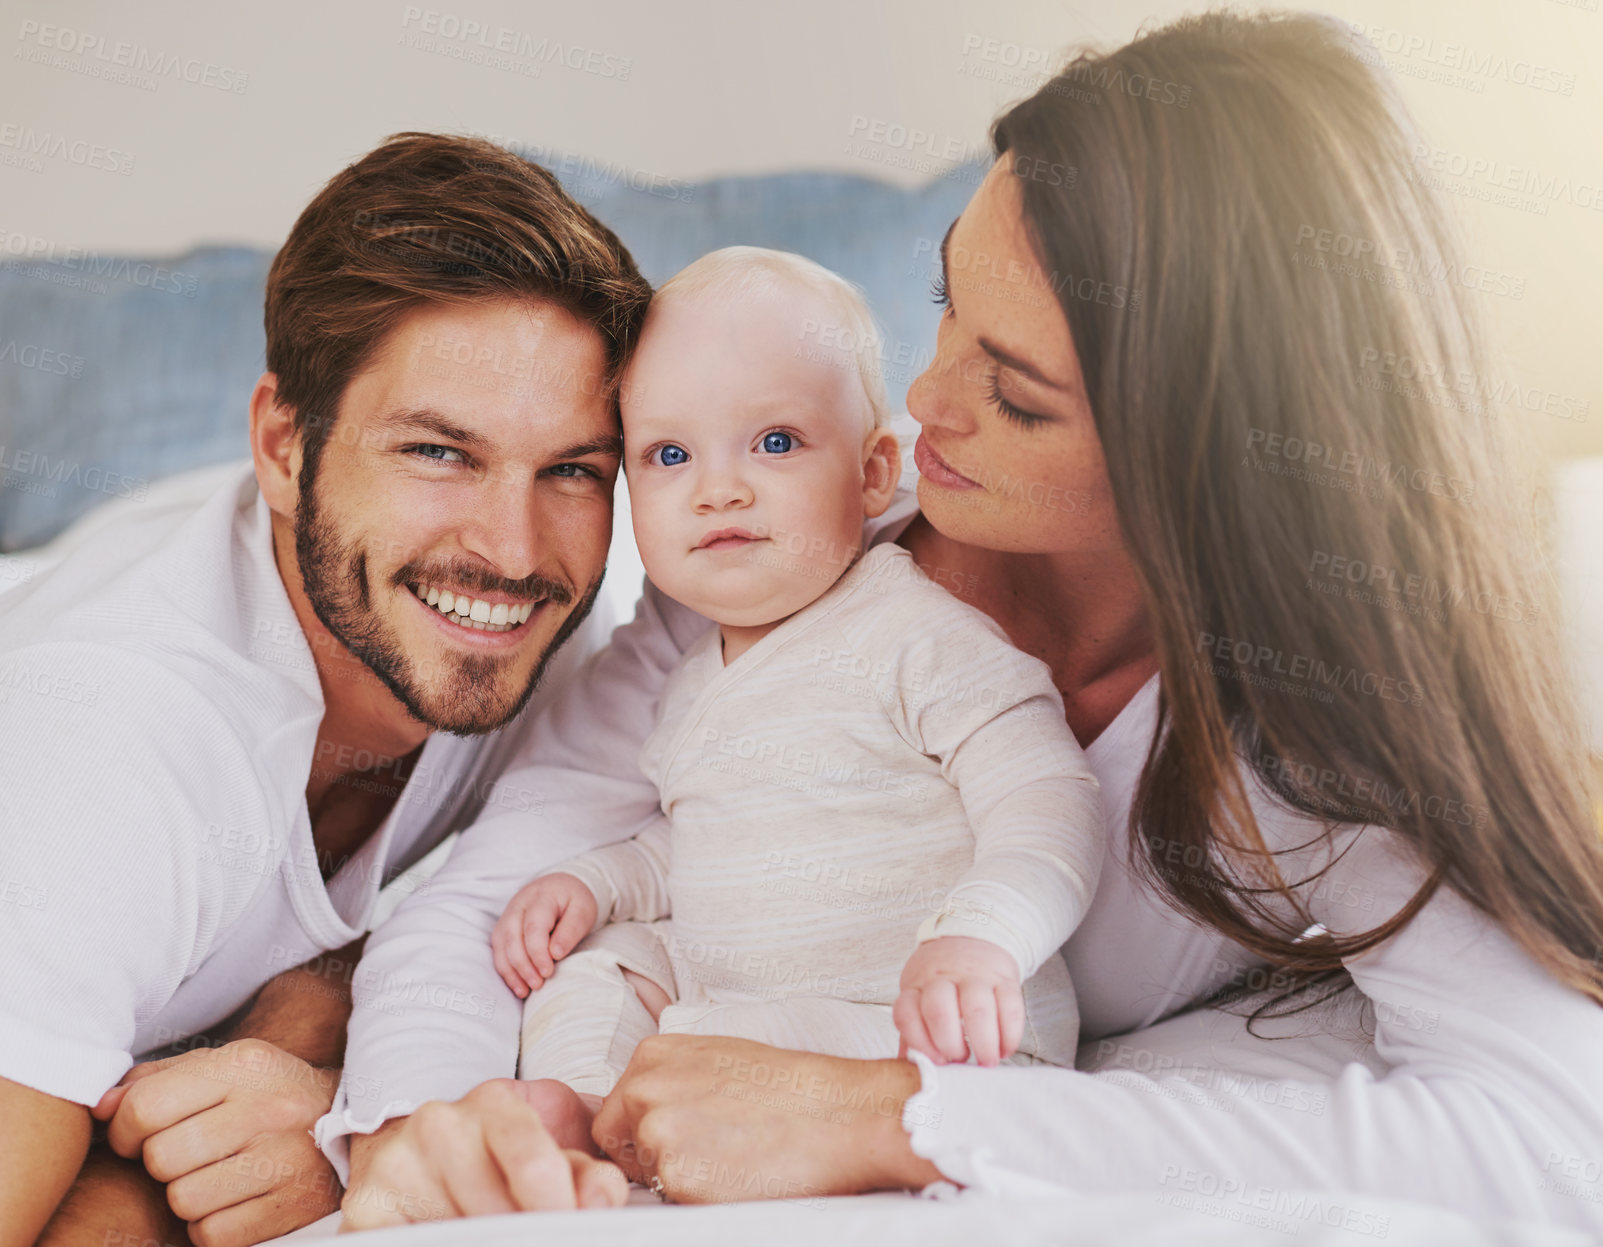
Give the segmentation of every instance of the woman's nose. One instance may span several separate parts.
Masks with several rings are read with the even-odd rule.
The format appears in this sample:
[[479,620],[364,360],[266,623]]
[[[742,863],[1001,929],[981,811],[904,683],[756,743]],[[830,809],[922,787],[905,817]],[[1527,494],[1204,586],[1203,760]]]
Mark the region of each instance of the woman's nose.
[[932,363],[912,381],[907,392],[905,402],[908,414],[922,425],[927,422],[927,410],[934,401],[932,371]]
[[912,382],[906,396],[907,412],[922,425],[934,424],[959,430],[967,422],[953,384],[958,375],[954,360],[947,352],[938,350],[931,362]]

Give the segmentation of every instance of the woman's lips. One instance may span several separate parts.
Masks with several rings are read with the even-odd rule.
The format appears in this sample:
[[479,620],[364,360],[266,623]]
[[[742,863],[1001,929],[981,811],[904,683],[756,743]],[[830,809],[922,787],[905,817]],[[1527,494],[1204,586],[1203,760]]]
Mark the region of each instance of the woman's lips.
[[953,489],[980,489],[979,484],[956,472],[929,446],[921,434],[914,444],[914,462],[921,476],[942,487]]

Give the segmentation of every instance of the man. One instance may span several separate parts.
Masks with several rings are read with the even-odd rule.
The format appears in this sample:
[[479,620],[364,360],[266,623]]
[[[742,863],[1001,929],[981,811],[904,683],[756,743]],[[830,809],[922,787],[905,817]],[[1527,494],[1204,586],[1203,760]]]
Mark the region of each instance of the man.
[[[331,1104],[350,1006],[349,981],[379,890],[487,804],[532,810],[540,795],[492,785],[525,745],[524,723],[602,637],[584,624],[603,576],[620,454],[615,385],[651,293],[623,246],[539,168],[481,140],[403,133],[335,176],[300,217],[270,271],[266,296],[267,368],[250,399],[251,465],[190,515],[137,514],[0,599],[0,874],[30,899],[0,909],[0,1243],[184,1241],[213,1246],[254,1243],[313,1221],[338,1206],[339,1185],[308,1133]],[[414,994],[445,1009],[495,1010],[503,1001],[460,998],[449,983],[419,983]],[[137,1056],[177,1046],[176,1056],[132,1066]]]

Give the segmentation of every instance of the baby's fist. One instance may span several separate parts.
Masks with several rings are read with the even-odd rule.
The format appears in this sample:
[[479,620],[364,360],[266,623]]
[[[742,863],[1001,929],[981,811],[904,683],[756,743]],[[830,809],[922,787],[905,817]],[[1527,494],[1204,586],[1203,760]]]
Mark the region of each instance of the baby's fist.
[[1012,956],[994,943],[970,937],[948,936],[927,941],[918,947],[902,971],[900,994],[893,1007],[893,1019],[902,1037],[904,1050],[920,1051],[937,1063],[964,1061],[971,1053],[980,1066],[993,1066],[1018,1049],[1025,1018],[1018,966]]
[[561,872],[537,877],[518,892],[496,924],[491,939],[493,958],[497,971],[519,999],[538,989],[554,972],[555,964],[593,929],[597,915],[597,901],[588,887],[574,875]]

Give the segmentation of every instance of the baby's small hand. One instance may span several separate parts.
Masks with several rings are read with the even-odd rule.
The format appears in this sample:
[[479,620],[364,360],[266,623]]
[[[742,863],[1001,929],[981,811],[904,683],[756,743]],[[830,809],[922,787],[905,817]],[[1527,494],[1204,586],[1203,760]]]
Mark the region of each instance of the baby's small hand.
[[592,930],[597,914],[597,903],[589,888],[575,876],[561,872],[535,878],[518,892],[496,924],[491,939],[495,969],[519,999],[538,989],[554,972],[555,964]]
[[917,1050],[938,1063],[965,1061],[971,1051],[978,1064],[991,1067],[1017,1050],[1025,1018],[1018,966],[1011,954],[986,940],[949,935],[920,944],[904,968],[900,982],[901,992],[893,1008],[893,1018],[902,1037],[903,1051]]

